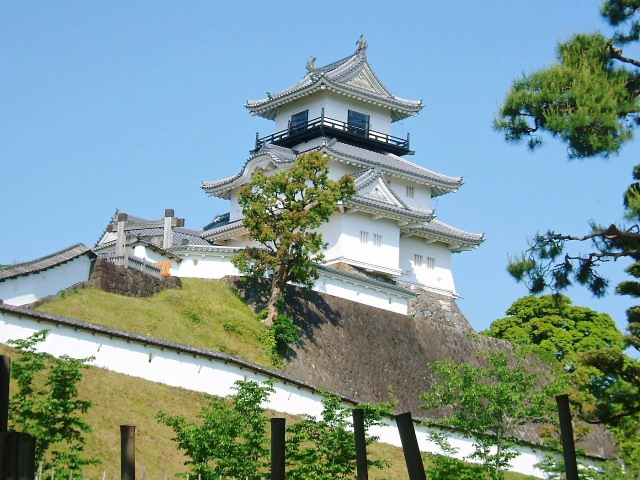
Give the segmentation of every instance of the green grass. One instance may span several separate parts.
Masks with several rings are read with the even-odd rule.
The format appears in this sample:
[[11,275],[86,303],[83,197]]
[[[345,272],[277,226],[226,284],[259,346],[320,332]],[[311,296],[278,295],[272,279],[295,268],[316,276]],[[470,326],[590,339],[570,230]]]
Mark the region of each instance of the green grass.
[[89,322],[185,344],[220,351],[265,366],[273,367],[272,356],[261,340],[268,330],[245,303],[235,295],[229,285],[221,280],[183,279],[183,289],[169,289],[151,297],[143,298],[126,297],[93,289],[74,290],[64,294],[54,301],[40,305],[38,310]]
[[[257,317],[233,292],[230,286],[223,281],[183,279],[183,290],[168,290],[148,298],[129,298],[92,289],[75,290],[62,295],[54,301],[40,306],[38,310],[186,344],[225,352],[261,365],[273,367],[271,355],[260,341],[266,330]],[[161,410],[173,415],[182,415],[193,420],[207,400],[203,394],[119,374],[98,368],[91,368],[86,371],[80,386],[80,396],[94,402],[85,419],[94,429],[87,439],[86,452],[91,456],[97,456],[103,460],[103,466],[87,468],[85,474],[87,478],[100,479],[106,469],[106,479],[118,479],[120,474],[120,438],[119,425],[136,425],[136,477],[151,480],[163,480],[165,475],[170,478],[186,470],[183,464],[186,459],[171,440],[172,430],[154,420],[156,413]],[[408,478],[402,450],[386,444],[374,444],[368,450],[369,456],[390,460],[390,467],[371,471],[369,477],[373,480]],[[527,478],[519,474],[507,473],[507,480],[515,480]],[[8,347],[0,344],[0,355],[12,354]],[[287,418],[287,423],[297,421],[296,417],[285,414],[276,415]]]

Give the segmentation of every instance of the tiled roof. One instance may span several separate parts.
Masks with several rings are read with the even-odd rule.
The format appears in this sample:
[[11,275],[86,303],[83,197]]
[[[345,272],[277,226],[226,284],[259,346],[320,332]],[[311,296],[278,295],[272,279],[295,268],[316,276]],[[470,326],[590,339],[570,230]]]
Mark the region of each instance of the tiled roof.
[[394,96],[383,85],[370,67],[364,49],[351,56],[325,66],[311,69],[300,82],[286,89],[276,93],[268,93],[267,98],[253,101],[249,99],[245,105],[252,113],[271,119],[275,117],[276,108],[280,105],[310,94],[319,89],[323,88],[337,93],[356,97],[390,110],[393,122],[418,113],[423,106],[422,101],[409,100]]
[[209,244],[208,246],[196,245],[187,245],[173,246],[168,250],[174,253],[181,252],[207,252],[230,253],[234,253],[239,251],[244,250],[244,247],[231,247],[227,246],[213,245]]
[[431,237],[438,237],[445,241],[455,241],[460,242],[465,245],[471,245],[476,246],[485,241],[485,235],[467,232],[456,228],[437,220],[432,220],[432,221],[417,228],[406,228],[412,232],[412,233],[425,235]]
[[203,232],[203,238],[213,239],[219,237],[220,235],[227,234],[226,237],[233,233],[234,234],[238,233],[242,230],[247,228],[243,226],[242,219],[231,222],[221,224],[215,228]]
[[13,265],[0,269],[0,281],[5,279],[39,272],[70,261],[85,254],[95,259],[96,255],[89,248],[79,243],[60,251],[31,261]]
[[359,207],[369,207],[376,209],[387,211],[392,216],[398,216],[404,219],[409,219],[415,221],[429,221],[434,218],[434,214],[433,210],[427,211],[418,210],[405,207],[397,207],[386,202],[373,199],[369,197],[357,196],[345,203],[347,206],[352,205]]
[[358,166],[378,168],[386,173],[405,177],[414,181],[420,181],[432,188],[432,196],[436,196],[455,191],[463,184],[462,178],[443,175],[408,161],[401,157],[391,154],[383,154],[344,143],[332,140],[320,149],[338,161],[346,161]]
[[[408,161],[396,155],[380,153],[337,141],[333,139],[321,147],[320,151],[327,154],[335,160],[348,163],[368,169],[374,169],[392,175],[400,176],[427,185],[431,188],[433,197],[456,191],[463,183],[462,178],[443,175]],[[247,164],[257,158],[267,154],[277,164],[288,164],[295,160],[297,153],[289,148],[276,146],[271,144],[265,144],[259,151],[248,159],[239,173],[231,177],[219,180],[203,182],[201,188],[209,195],[214,195],[232,188],[246,173]],[[375,180],[369,176],[370,181]]]
[[264,144],[260,149],[247,160],[238,174],[224,179],[213,181],[203,181],[201,187],[209,195],[213,195],[213,192],[220,189],[224,189],[224,187],[232,185],[234,181],[245,175],[247,165],[252,161],[258,157],[267,156],[276,164],[285,164],[293,162],[297,156],[298,153],[288,148],[270,144]]
[[216,228],[219,226],[225,225],[230,222],[229,221],[230,217],[230,213],[229,212],[222,214],[218,215],[208,224],[203,227],[203,231],[205,232],[212,229]]

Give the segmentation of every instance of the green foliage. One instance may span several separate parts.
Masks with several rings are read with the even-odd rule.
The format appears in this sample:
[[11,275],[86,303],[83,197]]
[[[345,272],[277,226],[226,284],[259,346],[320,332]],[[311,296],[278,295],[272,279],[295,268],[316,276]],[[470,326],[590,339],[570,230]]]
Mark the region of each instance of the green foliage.
[[83,466],[96,463],[98,459],[84,457],[85,434],[90,432],[91,428],[82,417],[91,407],[92,403],[78,398],[77,384],[82,380],[82,370],[88,368],[87,363],[93,358],[75,359],[65,355],[58,357],[38,351],[38,344],[44,341],[48,331],[42,330],[25,339],[7,341],[17,350],[19,357],[12,362],[11,375],[18,387],[10,402],[10,428],[31,434],[36,440],[36,464],[42,463],[45,469],[53,468],[62,475],[69,475],[74,472],[79,472]]
[[[216,480],[220,478],[244,478],[257,480],[266,477],[270,463],[269,441],[266,428],[268,418],[262,405],[274,390],[271,384],[261,385],[252,381],[238,381],[235,385],[236,393],[227,399],[211,397],[209,404],[198,414],[199,423],[191,423],[181,416],[172,416],[160,411],[156,417],[159,422],[172,428],[175,434],[173,439],[189,459],[185,464],[189,466],[189,475],[200,475],[203,480]],[[355,452],[353,434],[348,430],[352,425],[348,418],[351,414],[351,408],[342,406],[339,398],[326,394],[323,403],[322,420],[316,420],[310,416],[288,428],[287,451],[287,461],[290,467],[286,477],[295,480],[315,480],[345,478],[353,478],[355,470]],[[380,422],[382,416],[390,412],[390,404],[372,405],[367,404],[360,407],[365,409],[365,429]],[[369,466],[382,467],[386,462],[372,459]],[[368,437],[367,444],[371,443],[378,438]]]
[[[637,432],[625,426],[638,424],[638,415],[626,417],[625,413],[637,404],[637,379],[640,375],[640,363],[622,353],[626,340],[609,316],[587,308],[573,306],[570,299],[561,295],[547,295],[540,297],[527,297],[517,300],[507,311],[508,317],[493,322],[485,334],[523,345],[530,344],[549,354],[551,358],[560,363],[577,390],[573,392],[572,399],[580,415],[590,422],[607,419],[629,470],[640,469],[640,448],[637,444]],[[615,461],[610,468],[618,468]],[[612,478],[623,478],[612,474]]]
[[[340,398],[326,393],[323,402],[323,410],[320,421],[310,416],[304,416],[303,420],[289,428],[289,437],[287,441],[287,461],[290,466],[286,477],[293,480],[320,480],[349,479],[354,478],[356,471],[356,464],[354,440],[353,433],[349,430],[352,426],[352,409],[341,405]],[[391,404],[370,405],[366,404],[359,407],[364,409],[365,431],[372,426],[380,424],[380,420],[385,414],[389,415]],[[381,468],[385,465],[384,461],[367,459],[369,467]],[[367,445],[373,443],[378,437],[368,437],[366,441]]]
[[[600,33],[580,34],[557,46],[557,63],[515,81],[496,117],[495,128],[504,133],[506,141],[518,142],[526,139],[533,150],[541,144],[540,132],[546,132],[566,143],[571,158],[615,155],[629,139],[640,123],[640,62],[624,55],[620,47],[630,45],[635,47],[640,39],[640,0],[605,0],[601,9],[602,16],[615,29],[610,39]],[[633,182],[624,195],[625,218],[631,225],[600,225],[593,223],[585,235],[568,235],[550,231],[535,236],[526,252],[510,261],[508,271],[517,281],[525,283],[532,294],[539,294],[545,291],[560,292],[574,285],[586,286],[596,297],[607,294],[608,280],[599,274],[598,267],[604,263],[624,258],[633,261],[626,271],[632,279],[617,284],[616,293],[640,298],[640,164],[633,169]],[[593,411],[582,411],[594,421],[606,422],[616,432],[616,441],[622,445],[637,442],[637,432],[628,439],[629,430],[618,427],[625,422],[637,422],[640,414],[640,364],[625,355],[617,341],[608,346],[593,345],[585,350],[580,346],[579,368],[575,372],[578,381],[587,386],[598,405]],[[634,306],[627,311],[628,329],[625,343],[640,352],[640,307]],[[623,449],[622,456],[628,463],[630,471],[637,467],[638,457],[633,448],[628,450]],[[553,344],[572,342],[559,329],[549,332]],[[591,243],[590,251],[574,253],[578,246]],[[515,326],[510,331],[516,337],[526,336],[525,332]]]
[[345,176],[338,181],[330,180],[327,157],[316,151],[298,156],[291,168],[280,170],[270,175],[259,169],[253,173],[250,183],[238,191],[238,202],[243,210],[243,224],[249,231],[251,238],[259,244],[259,248],[247,248],[233,258],[234,265],[245,274],[261,279],[269,272],[273,272],[271,294],[267,307],[269,314],[265,322],[271,324],[277,316],[277,303],[288,281],[311,288],[317,276],[317,263],[322,262],[324,258],[321,251],[325,246],[322,236],[317,230],[333,214],[339,201],[347,200],[356,194],[352,176]]
[[271,384],[262,385],[249,381],[237,381],[234,387],[236,393],[227,400],[212,396],[209,403],[198,415],[199,423],[191,423],[181,416],[170,416],[163,412],[157,414],[158,421],[172,428],[175,434],[173,439],[189,459],[185,464],[189,466],[189,475],[200,476],[204,480],[214,480],[220,478],[244,478],[258,480],[267,475],[269,464],[269,454],[266,427],[268,420],[261,405],[274,390]]
[[[534,320],[538,326],[528,321],[526,325],[518,324],[528,315],[517,311],[514,319],[497,321],[490,334],[510,340],[530,338],[531,342],[549,350],[555,347],[561,356],[564,348],[573,349],[581,366],[582,386],[587,385],[597,404],[595,410],[585,411],[592,421],[602,421],[613,425],[621,415],[640,415],[640,363],[623,354],[627,345],[640,350],[640,307],[632,307],[627,312],[628,332],[622,344],[614,333],[611,322],[602,316],[585,310],[567,309],[565,304],[545,320]],[[611,225],[607,228],[592,224],[590,233],[580,236],[565,235],[549,232],[544,235],[537,235],[527,251],[508,267],[518,281],[524,282],[533,294],[547,290],[560,293],[574,284],[583,285],[598,297],[605,294],[608,281],[598,273],[598,268],[601,264],[620,258],[628,258],[633,262],[625,271],[634,279],[619,282],[616,293],[636,298],[640,296],[640,234],[638,223],[626,227]],[[637,222],[640,218],[638,196],[639,166],[634,169],[634,179],[624,196],[626,218]],[[568,250],[584,242],[591,242],[591,252],[573,254]],[[541,328],[548,329],[541,337]],[[581,321],[575,315],[584,316]]]
[[299,328],[295,325],[290,317],[283,313],[279,313],[274,323],[271,328],[274,337],[276,350],[279,355],[283,357],[291,350],[290,346],[299,341],[301,337]]
[[[444,427],[451,428],[474,441],[474,452],[468,457],[482,463],[487,474],[493,479],[502,479],[510,460],[517,455],[514,447],[518,440],[515,435],[517,428],[530,423],[550,423],[555,416],[554,395],[561,393],[567,387],[562,378],[550,379],[550,373],[527,367],[526,351],[522,350],[511,357],[504,352],[493,352],[480,356],[479,360],[485,366],[477,366],[466,362],[458,363],[448,360],[435,362],[429,366],[433,390],[419,396],[425,402],[421,407],[427,410],[444,409],[444,418],[438,422]],[[455,451],[443,436],[432,433],[430,437],[446,451]]]
[[546,295],[539,297],[528,296],[515,301],[506,312],[508,317],[494,321],[484,334],[522,345],[537,345],[543,350],[549,353],[567,369],[575,369],[579,354],[596,349],[615,348],[622,350],[625,346],[624,336],[618,329],[613,319],[608,315],[583,307],[574,306],[568,297],[560,295]]
[[587,308],[574,306],[568,297],[560,295],[547,295],[540,297],[529,296],[519,299],[507,310],[508,317],[496,320],[484,334],[522,345],[532,345],[562,365],[563,370],[571,375],[571,379],[584,396],[573,400],[579,402],[581,414],[589,420],[612,417],[624,411],[629,405],[628,393],[634,390],[632,381],[634,374],[638,373],[637,362],[623,354],[625,339],[610,316]]
[[494,127],[503,133],[507,141],[516,143],[526,139],[529,148],[536,149],[543,143],[539,132],[546,132],[566,143],[570,158],[580,158],[598,156],[606,157],[619,151],[622,145],[632,138],[634,129],[638,126],[640,106],[637,95],[640,91],[639,63],[633,59],[623,56],[622,51],[614,46],[638,41],[638,0],[609,0],[604,3],[602,11],[605,18],[613,27],[628,26],[629,30],[623,34],[620,30],[610,39],[599,33],[577,34],[567,41],[559,44],[556,52],[557,62],[546,68],[522,77],[513,83],[494,121]]
[[426,470],[428,480],[448,480],[452,479],[461,480],[485,480],[485,472],[481,465],[467,463],[452,457],[441,455],[434,455],[430,457],[431,464]]

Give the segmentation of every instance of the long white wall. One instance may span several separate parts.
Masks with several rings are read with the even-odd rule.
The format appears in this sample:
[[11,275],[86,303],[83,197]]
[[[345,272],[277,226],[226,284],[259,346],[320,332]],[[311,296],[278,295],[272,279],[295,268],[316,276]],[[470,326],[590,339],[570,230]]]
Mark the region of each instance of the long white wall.
[[69,261],[41,271],[9,278],[0,281],[0,300],[9,305],[24,305],[32,303],[48,296],[54,295],[61,291],[79,283],[87,281],[89,277],[92,261],[87,255],[81,255]]
[[[237,380],[253,380],[261,383],[269,379],[275,380],[275,392],[264,406],[282,413],[319,415],[322,410],[321,402],[322,397],[314,387],[274,371],[236,359],[227,355],[202,349],[177,345],[148,337],[115,330],[18,308],[0,308],[0,344],[12,339],[23,339],[40,330],[49,328],[50,332],[41,349],[54,355],[68,354],[77,358],[95,356],[94,366],[160,383],[219,396],[226,396],[233,393],[232,388]],[[524,474],[544,478],[544,474],[535,466],[543,459],[544,451],[521,446],[518,457],[512,461],[511,470]],[[371,434],[379,436],[381,441],[401,448],[400,436],[393,420],[387,419],[384,426],[370,430]],[[436,445],[428,439],[426,426],[417,426],[416,432],[420,449],[425,452],[442,453]],[[471,453],[473,446],[470,440],[448,432],[443,432],[449,436],[452,444],[459,449],[457,456],[461,458]]]

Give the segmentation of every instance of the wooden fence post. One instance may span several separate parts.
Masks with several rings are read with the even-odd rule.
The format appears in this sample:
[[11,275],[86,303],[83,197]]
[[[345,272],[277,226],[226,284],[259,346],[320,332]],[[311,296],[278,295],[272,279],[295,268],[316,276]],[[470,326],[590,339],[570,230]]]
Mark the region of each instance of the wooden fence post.
[[555,396],[558,410],[561,435],[565,467],[566,480],[579,480],[575,447],[568,396],[567,394]]
[[135,480],[135,426],[129,425],[120,425],[121,439],[121,480]]
[[396,421],[400,436],[404,455],[409,475],[409,480],[426,480],[426,477],[414,427],[410,411],[396,415],[394,417]]
[[357,408],[352,411],[354,431],[354,435],[356,456],[357,480],[368,480],[368,469],[367,462],[366,443],[364,423],[364,409],[360,408]]
[[8,431],[8,421],[9,399],[10,369],[10,358],[7,356],[0,356],[0,432],[4,432]]
[[271,480],[285,480],[285,424],[286,420],[283,418],[271,418]]

